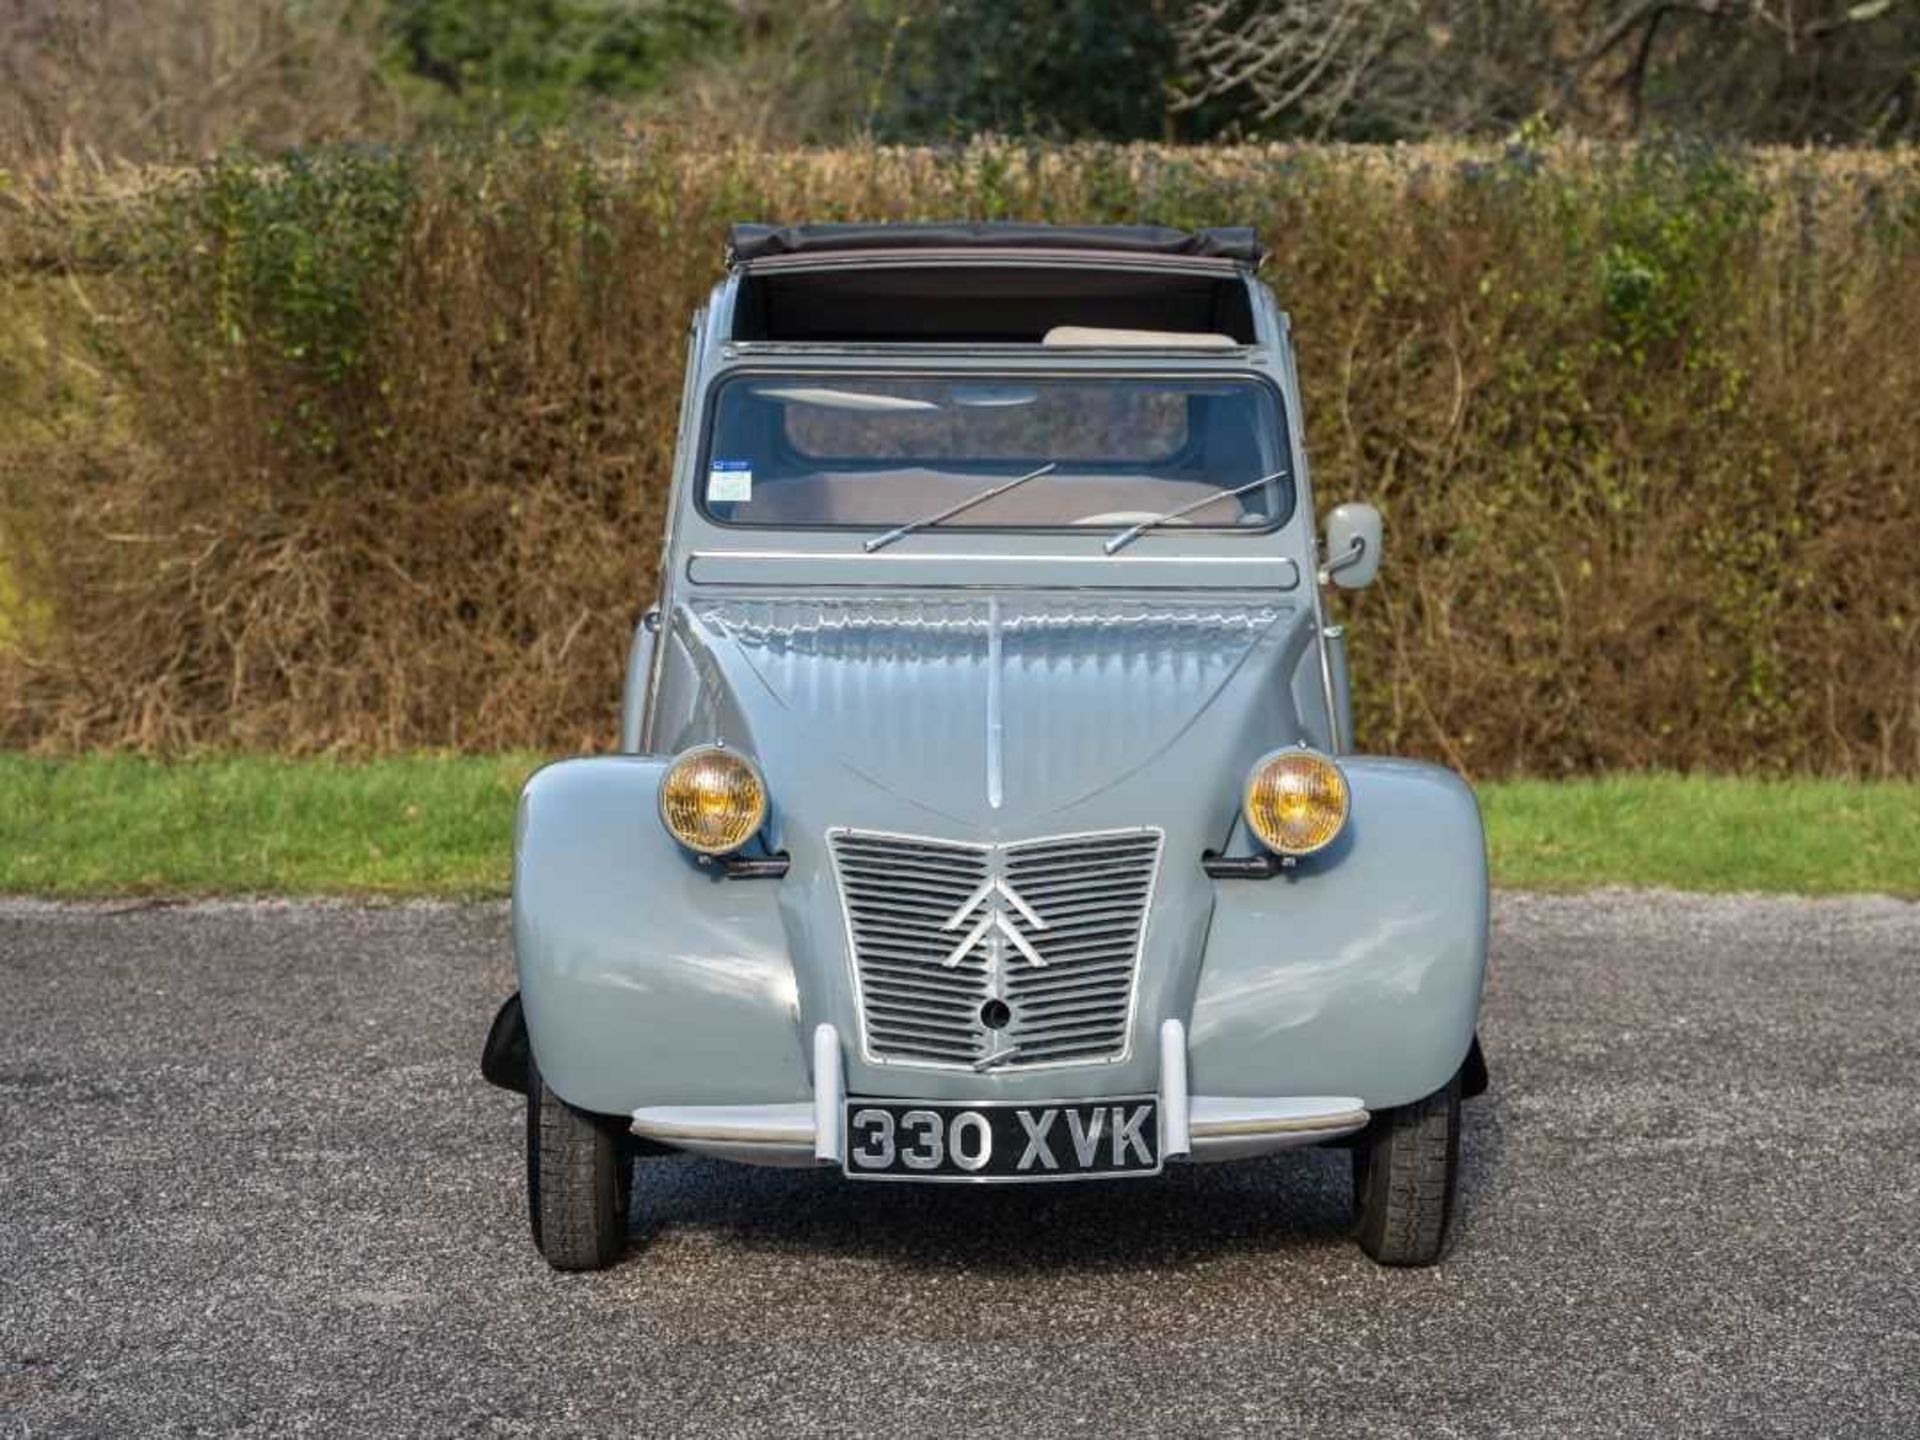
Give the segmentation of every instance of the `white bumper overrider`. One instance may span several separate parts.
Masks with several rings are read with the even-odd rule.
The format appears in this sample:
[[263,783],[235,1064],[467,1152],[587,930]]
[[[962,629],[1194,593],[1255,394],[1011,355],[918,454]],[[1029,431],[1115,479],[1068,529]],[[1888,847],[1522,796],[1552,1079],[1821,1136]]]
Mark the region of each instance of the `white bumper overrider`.
[[[632,1133],[692,1152],[744,1163],[783,1166],[841,1163],[844,1153],[844,1071],[840,1041],[835,1026],[821,1023],[813,1034],[814,1102],[747,1105],[643,1107],[632,1112]],[[1159,1105],[1163,1157],[1203,1162],[1242,1159],[1333,1139],[1365,1127],[1370,1116],[1359,1099],[1347,1097],[1240,1097],[1192,1096],[1188,1093],[1186,1035],[1181,1021],[1169,1020],[1162,1025]]]

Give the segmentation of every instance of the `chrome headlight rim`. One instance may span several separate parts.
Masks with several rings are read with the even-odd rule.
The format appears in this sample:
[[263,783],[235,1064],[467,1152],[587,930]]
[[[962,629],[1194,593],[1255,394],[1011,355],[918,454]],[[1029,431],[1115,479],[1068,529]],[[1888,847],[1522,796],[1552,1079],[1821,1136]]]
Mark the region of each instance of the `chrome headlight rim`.
[[[656,806],[663,828],[676,843],[701,858],[718,859],[735,854],[746,847],[765,827],[769,806],[769,793],[764,774],[752,757],[720,742],[704,742],[676,753],[661,775]],[[750,824],[743,829],[737,842],[719,845],[704,844],[676,829],[669,812],[670,787],[676,774],[686,767],[709,758],[718,758],[743,768],[753,781],[755,802]]]
[[[1350,782],[1343,768],[1333,756],[1306,744],[1295,744],[1270,751],[1259,757],[1249,769],[1241,791],[1241,814],[1256,842],[1269,852],[1290,861],[1323,853],[1345,834],[1351,816],[1352,798]],[[1263,833],[1254,816],[1254,790],[1270,768],[1290,761],[1325,767],[1337,783],[1339,802],[1337,819],[1325,836],[1310,846],[1292,846],[1280,843]]]

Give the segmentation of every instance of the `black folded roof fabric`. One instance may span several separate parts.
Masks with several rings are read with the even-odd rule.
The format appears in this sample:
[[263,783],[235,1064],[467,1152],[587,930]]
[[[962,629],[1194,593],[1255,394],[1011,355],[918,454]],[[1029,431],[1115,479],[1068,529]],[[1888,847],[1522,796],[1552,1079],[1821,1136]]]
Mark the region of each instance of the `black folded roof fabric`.
[[1257,264],[1264,252],[1252,227],[1213,227],[1192,231],[1153,226],[1076,226],[1013,222],[913,223],[886,224],[828,223],[792,225],[736,224],[730,230],[728,245],[729,264],[777,256],[855,251],[971,248],[1103,251],[1148,255],[1214,257]]

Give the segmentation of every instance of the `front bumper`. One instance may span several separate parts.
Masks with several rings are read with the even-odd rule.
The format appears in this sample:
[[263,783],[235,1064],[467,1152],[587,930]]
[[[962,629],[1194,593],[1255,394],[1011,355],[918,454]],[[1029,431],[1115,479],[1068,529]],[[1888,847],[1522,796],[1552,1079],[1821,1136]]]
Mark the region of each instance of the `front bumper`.
[[[838,1165],[844,1158],[845,1062],[841,1038],[832,1024],[820,1024],[813,1033],[813,1102],[753,1104],[651,1106],[632,1111],[632,1133],[679,1149],[743,1163],[778,1166]],[[1371,1117],[1360,1100],[1350,1097],[1225,1097],[1188,1094],[1188,1037],[1181,1021],[1170,1019],[1161,1025],[1159,1101],[1162,1158],[1205,1162],[1242,1159],[1334,1139],[1365,1127]]]

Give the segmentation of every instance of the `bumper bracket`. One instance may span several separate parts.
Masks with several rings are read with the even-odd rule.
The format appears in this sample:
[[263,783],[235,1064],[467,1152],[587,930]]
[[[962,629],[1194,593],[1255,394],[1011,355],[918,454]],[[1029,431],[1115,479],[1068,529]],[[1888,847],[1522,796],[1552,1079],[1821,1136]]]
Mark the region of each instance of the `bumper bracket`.
[[[834,1025],[822,1023],[812,1036],[813,1101],[747,1105],[641,1107],[632,1113],[632,1133],[679,1149],[746,1163],[777,1166],[839,1165],[844,1159],[844,1063],[840,1038]],[[1159,1104],[1163,1158],[1206,1162],[1242,1159],[1334,1139],[1365,1127],[1371,1117],[1361,1101],[1350,1097],[1248,1097],[1194,1096],[1189,1093],[1186,1032],[1181,1021],[1170,1019],[1160,1029],[1161,1072]]]

